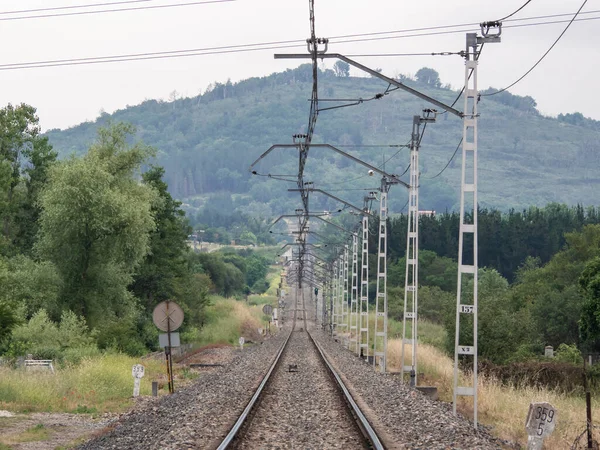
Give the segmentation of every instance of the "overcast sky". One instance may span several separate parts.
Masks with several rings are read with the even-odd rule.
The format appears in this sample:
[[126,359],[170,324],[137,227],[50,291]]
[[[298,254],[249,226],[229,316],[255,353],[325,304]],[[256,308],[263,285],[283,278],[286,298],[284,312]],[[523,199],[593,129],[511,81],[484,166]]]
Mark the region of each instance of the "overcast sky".
[[[145,99],[168,99],[173,90],[184,96],[195,96],[215,81],[225,82],[229,78],[234,82],[253,76],[262,76],[299,65],[299,61],[273,60],[274,52],[305,52],[303,48],[88,65],[10,70],[1,70],[3,64],[203,48],[288,40],[303,40],[309,36],[308,0],[238,0],[225,3],[62,17],[19,20],[2,20],[28,14],[0,14],[0,37],[2,44],[0,67],[0,104],[25,102],[37,108],[43,129],[66,128],[97,117],[101,110],[110,112],[140,103]],[[317,36],[324,37],[471,23],[498,19],[516,10],[526,0],[439,0],[417,1],[383,0],[315,0]],[[511,89],[511,93],[534,96],[542,113],[552,115],[577,111],[600,121],[598,78],[600,66],[600,19],[574,23],[550,54],[530,75]],[[549,47],[567,24],[561,24],[507,28],[502,31],[502,43],[486,45],[480,60],[479,88],[506,86],[523,74]],[[451,34],[332,44],[328,51],[348,54],[400,53],[458,51],[464,49],[465,31]],[[457,88],[463,83],[464,65],[459,56],[420,57],[355,57],[366,65],[381,68],[386,75],[414,74],[421,66],[437,69],[443,82]],[[513,18],[521,18],[575,12],[584,0],[534,0]],[[5,0],[0,3],[0,13],[18,10],[116,2],[120,0]],[[135,4],[95,8],[100,9],[188,3],[195,0],[140,0]],[[600,10],[600,0],[589,0],[582,11]],[[600,17],[600,11],[580,17]],[[65,12],[92,11],[88,9],[61,10]],[[523,22],[504,22],[508,26]],[[535,22],[561,19],[536,19]]]

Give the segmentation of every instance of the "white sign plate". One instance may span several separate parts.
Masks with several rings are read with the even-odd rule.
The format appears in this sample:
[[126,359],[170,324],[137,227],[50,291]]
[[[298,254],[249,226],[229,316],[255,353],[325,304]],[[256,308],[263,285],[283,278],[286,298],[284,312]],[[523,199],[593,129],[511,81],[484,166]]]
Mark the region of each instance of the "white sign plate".
[[137,364],[132,367],[132,376],[135,378],[143,378],[145,373],[145,369],[143,365],[139,364]]
[[245,342],[245,338],[244,337],[240,337],[239,340],[240,347],[241,346],[243,346]]
[[549,403],[544,402],[542,403],[531,403],[530,406],[526,422],[526,428],[528,435],[542,439],[548,437],[554,430],[557,418],[557,409]]
[[[168,341],[168,337],[167,333],[160,333],[159,336],[159,347],[164,348],[168,346],[169,345]],[[180,347],[180,336],[178,332],[173,333],[172,331],[171,336],[171,347]]]

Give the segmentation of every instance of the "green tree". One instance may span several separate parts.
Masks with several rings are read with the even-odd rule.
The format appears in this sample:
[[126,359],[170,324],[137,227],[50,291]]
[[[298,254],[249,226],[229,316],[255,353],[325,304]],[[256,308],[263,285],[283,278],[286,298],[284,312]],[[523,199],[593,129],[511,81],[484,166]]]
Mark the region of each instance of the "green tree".
[[441,86],[441,81],[439,77],[439,73],[433,69],[427,67],[423,67],[417,71],[415,75],[417,80],[422,83],[438,88]]
[[142,144],[128,145],[127,138],[133,131],[131,127],[123,124],[118,124],[99,131],[97,142],[92,145],[88,153],[82,158],[73,157],[52,167],[49,172],[49,181],[40,196],[41,215],[39,240],[36,247],[40,255],[55,264],[64,282],[61,298],[65,307],[86,318],[92,327],[103,321],[111,321],[121,317],[130,316],[135,308],[133,297],[126,287],[131,283],[133,274],[149,250],[149,234],[155,227],[150,206],[157,200],[151,186],[139,183],[135,176],[141,165],[152,152]]
[[149,251],[138,269],[131,287],[135,295],[140,298],[147,312],[151,312],[157,304],[174,296],[176,279],[188,276],[185,255],[189,250],[186,242],[187,236],[191,231],[185,220],[185,214],[181,208],[181,202],[175,201],[169,193],[167,184],[163,181],[164,169],[160,167],[152,167],[142,175],[143,183],[153,189],[156,195],[151,208],[151,212],[155,222],[155,228],[150,235]]
[[579,326],[581,337],[584,343],[597,349],[600,341],[600,257],[596,257],[587,264],[579,279],[579,285],[585,299],[582,308]]
[[343,61],[336,61],[336,62],[333,67],[335,75],[338,77],[349,77],[350,73],[350,68],[349,64]]
[[24,103],[16,106],[9,104],[4,108],[0,109],[0,214],[2,222],[2,233],[5,240],[11,245],[16,244],[16,249],[10,250],[13,254],[19,251],[28,251],[32,247],[35,234],[37,230],[37,221],[39,210],[36,205],[37,195],[46,178],[47,167],[55,161],[57,155],[49,144],[47,138],[39,136],[40,130],[36,109]]
[[47,182],[49,169],[55,162],[58,154],[53,150],[46,137],[34,139],[30,148],[25,149],[24,155],[28,157],[29,161],[24,170],[24,175],[25,193],[22,198],[15,216],[16,229],[14,239],[17,250],[23,253],[29,253],[33,247],[39,229],[38,222],[41,210],[38,202],[39,194]]

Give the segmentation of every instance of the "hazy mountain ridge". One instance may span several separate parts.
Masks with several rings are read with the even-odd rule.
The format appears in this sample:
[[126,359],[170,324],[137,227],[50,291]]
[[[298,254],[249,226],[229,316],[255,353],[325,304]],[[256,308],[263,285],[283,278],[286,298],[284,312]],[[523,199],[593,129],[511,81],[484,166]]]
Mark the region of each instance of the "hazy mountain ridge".
[[[311,85],[310,65],[303,65],[296,69],[235,83],[215,84],[201,96],[166,102],[151,100],[63,131],[53,129],[46,134],[62,156],[84,151],[95,136],[97,127],[111,121],[130,122],[138,128],[137,137],[158,150],[156,163],[166,168],[166,179],[173,195],[194,206],[201,206],[211,194],[235,193],[230,206],[251,213],[265,215],[293,210],[287,188],[295,185],[264,177],[252,177],[248,171],[249,164],[273,144],[292,142],[291,134],[304,132],[307,123]],[[483,98],[479,105],[479,152],[480,205],[503,209],[516,208],[553,202],[595,204],[600,180],[597,169],[600,152],[600,122],[587,119],[577,113],[551,118],[539,115],[532,97],[520,97],[505,93]],[[320,113],[313,142],[347,146],[343,150],[378,165],[398,152],[385,166],[388,172],[403,173],[408,163],[408,150],[392,146],[409,142],[413,116],[430,105],[401,91],[395,91],[379,100],[367,101],[359,105]],[[448,162],[462,136],[461,120],[449,114],[442,114],[435,124],[428,125],[421,147],[421,209],[456,209],[460,182],[460,150],[443,174],[434,178]],[[360,204],[364,192],[336,190],[377,187],[378,180],[365,176],[365,169],[331,152],[313,147],[306,169],[306,178],[326,190],[335,190],[340,197]],[[386,84],[371,78],[336,77],[331,70],[320,74],[320,98],[368,99],[386,90]],[[258,167],[258,173],[296,175],[297,159],[294,149],[274,150]],[[454,100],[458,92],[406,79],[408,84],[448,104]],[[400,211],[406,200],[406,194],[398,188],[393,193],[390,204],[392,211]],[[315,208],[332,208],[336,204],[316,195],[310,200]],[[385,144],[389,147],[355,147],[368,144]],[[321,108],[331,106],[332,102],[321,102]],[[456,108],[463,109],[460,100]]]

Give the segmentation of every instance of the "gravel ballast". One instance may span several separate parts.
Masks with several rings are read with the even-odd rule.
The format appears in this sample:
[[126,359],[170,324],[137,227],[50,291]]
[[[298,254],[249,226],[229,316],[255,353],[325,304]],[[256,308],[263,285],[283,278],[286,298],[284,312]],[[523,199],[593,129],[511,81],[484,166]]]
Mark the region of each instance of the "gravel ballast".
[[395,376],[381,373],[333,340],[321,330],[312,330],[311,334],[323,349],[328,359],[343,376],[344,381],[355,397],[369,408],[367,415],[377,423],[373,424],[388,448],[432,449],[475,449],[482,450],[502,448],[500,441],[493,437],[482,427],[475,430],[471,421],[461,416],[453,416],[451,404],[432,400],[408,386]]
[[[280,366],[280,373],[274,372],[272,383],[275,392],[265,396],[263,412],[257,412],[253,419],[255,425],[236,445],[239,449],[270,448],[364,448],[363,440],[358,437],[351,421],[336,421],[346,413],[346,407],[333,392],[336,388],[326,377],[309,340],[307,330],[311,333],[343,380],[387,449],[475,449],[486,450],[503,448],[501,441],[493,437],[482,427],[476,430],[468,419],[453,415],[451,405],[431,400],[392,375],[382,374],[347,350],[314,325],[314,308],[307,302],[308,324],[298,322]],[[291,329],[294,313],[303,310],[288,303],[286,326],[273,338],[245,349],[223,367],[204,375],[192,385],[172,395],[161,398],[122,416],[106,433],[80,446],[81,449],[215,449],[226,435],[252,396]],[[286,372],[290,364],[298,364],[298,372]],[[294,289],[290,289],[289,303],[294,299]]]
[[113,429],[77,448],[86,450],[107,449],[202,449],[215,448],[225,436],[249,400],[273,360],[289,331],[284,329],[277,335],[261,344],[246,347],[231,363],[200,378],[193,384],[146,406],[129,412],[112,424]]
[[280,362],[267,387],[247,430],[242,430],[242,434],[233,447],[240,450],[263,449],[357,449],[364,448],[364,438],[358,429],[326,367],[306,332],[294,331]]

